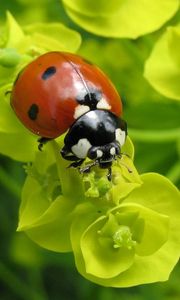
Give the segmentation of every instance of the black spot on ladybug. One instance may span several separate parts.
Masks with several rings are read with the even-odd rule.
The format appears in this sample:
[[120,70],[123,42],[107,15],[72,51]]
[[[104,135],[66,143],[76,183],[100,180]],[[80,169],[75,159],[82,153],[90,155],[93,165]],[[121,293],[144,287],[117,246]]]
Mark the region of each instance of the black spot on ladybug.
[[41,77],[42,77],[43,80],[47,80],[48,79],[56,73],[56,67],[52,66],[50,67],[48,67],[44,72]]
[[39,113],[39,108],[36,104],[32,104],[28,111],[28,115],[31,120],[33,120],[33,121],[37,119],[38,111]]
[[79,104],[89,106],[90,108],[90,110],[95,110],[98,102],[100,101],[102,97],[102,93],[100,91],[96,90],[91,90],[93,91],[89,91],[89,93],[80,96],[76,99]]

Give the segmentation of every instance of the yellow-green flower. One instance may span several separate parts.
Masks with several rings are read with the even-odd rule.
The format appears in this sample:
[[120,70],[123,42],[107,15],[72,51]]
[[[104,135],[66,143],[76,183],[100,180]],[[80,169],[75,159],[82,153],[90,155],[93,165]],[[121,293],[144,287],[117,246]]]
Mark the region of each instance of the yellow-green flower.
[[140,36],[154,31],[158,29],[175,14],[179,7],[179,0],[130,0],[115,0],[111,1],[101,0],[97,2],[93,0],[89,1],[79,0],[74,1],[72,0],[62,0],[67,13],[70,18],[80,26],[88,31],[101,36],[119,38],[136,38]]
[[180,83],[179,85],[180,79],[180,25],[172,26],[167,28],[166,30],[156,43],[149,57],[146,62],[145,67],[144,76],[155,89],[166,97],[171,98],[176,100],[180,100]]

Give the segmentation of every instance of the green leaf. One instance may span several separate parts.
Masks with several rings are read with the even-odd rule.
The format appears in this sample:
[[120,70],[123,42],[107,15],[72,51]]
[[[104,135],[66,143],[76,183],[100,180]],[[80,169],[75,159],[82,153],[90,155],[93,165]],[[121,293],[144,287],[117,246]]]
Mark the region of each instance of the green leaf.
[[11,93],[10,88],[11,90],[11,85],[8,84],[0,88],[0,104],[1,108],[0,115],[0,132],[9,133],[19,133],[30,134],[20,122],[16,116],[11,106],[10,105],[10,98],[9,94]]
[[[168,101],[152,102],[148,100],[142,103],[131,105],[126,112],[126,118],[128,121],[128,129],[129,135],[133,141],[134,135],[131,135],[131,131],[144,132],[144,142],[151,139],[147,136],[151,133],[154,134],[154,141],[157,135],[157,141],[163,140],[162,137],[166,139],[163,141],[170,139],[170,133],[176,130],[180,129],[179,115],[180,109],[180,104],[177,100],[172,102]],[[136,118],[134,118],[134,113],[136,113]],[[179,135],[177,132],[177,139]],[[152,137],[151,142],[152,144],[153,139]]]
[[6,23],[7,38],[6,47],[9,48],[16,48],[16,47],[21,41],[24,37],[24,35],[23,31],[19,25],[9,11],[8,13],[7,11],[7,25]]
[[157,91],[165,96],[176,100],[180,100],[180,87],[179,83],[180,77],[180,69],[178,63],[180,55],[178,49],[179,49],[180,39],[179,30],[179,26],[173,28],[172,27],[163,34],[156,43],[149,57],[146,62],[145,66],[144,75],[149,82]]
[[[179,0],[156,1],[154,0],[150,2],[147,0],[115,1],[109,2],[102,0],[98,2],[81,0],[77,1],[67,0],[63,0],[64,5],[67,13],[72,20],[85,29],[95,34],[110,37],[119,37],[136,38],[140,36],[154,31],[158,29],[175,14],[179,7]],[[158,12],[161,11],[161,14]]]
[[[70,162],[64,159],[63,159],[61,155],[60,154],[60,150],[63,147],[64,135],[63,135],[51,143],[56,161],[59,176],[62,188],[62,192],[65,197],[69,198],[74,199],[74,201],[79,202],[83,201],[85,197],[84,192],[84,188],[82,180],[82,176],[83,175],[79,174],[78,169],[70,168],[68,168]],[[76,188],[77,189],[72,188],[72,183]]]
[[121,152],[126,155],[127,154],[133,161],[134,157],[134,146],[132,142],[132,141],[129,136],[127,136],[126,141],[122,148]]
[[71,29],[60,23],[45,24],[41,23],[35,23],[37,24],[30,25],[25,27],[24,30],[26,34],[30,35],[32,43],[32,44],[36,45],[36,47],[43,50],[43,52],[52,51],[65,51],[76,52],[79,47],[81,43],[81,37],[79,33]]
[[148,257],[138,257],[134,264],[133,268],[123,274],[122,278],[116,278],[114,282],[116,284],[113,286],[118,286],[118,279],[121,286],[128,286],[145,283],[159,281],[163,281],[167,280],[174,266],[177,262],[179,258],[180,248],[180,242],[179,231],[180,223],[179,219],[180,209],[179,204],[180,198],[180,194],[173,184],[164,177],[160,175],[151,173],[149,174],[145,174],[141,176],[144,183],[141,187],[141,195],[138,196],[138,190],[135,190],[127,197],[126,202],[131,202],[138,203],[147,207],[159,213],[169,216],[170,220],[170,224],[169,237],[167,242],[156,252],[152,255]]
[[30,161],[34,159],[35,153],[37,150],[37,137],[28,131],[20,122],[17,118],[10,105],[9,100],[9,94],[6,94],[6,92],[10,91],[10,85],[4,85],[0,90],[0,103],[1,107],[0,116],[0,153],[7,155],[13,159],[25,162]]
[[20,209],[18,231],[25,231],[28,236],[34,241],[41,246],[54,251],[64,252],[71,251],[71,247],[69,235],[71,222],[73,217],[72,213],[75,206],[77,204],[76,199],[69,199],[62,196],[61,182],[60,181],[58,175],[57,167],[55,163],[55,159],[51,145],[47,145],[42,153],[38,152],[36,158],[36,160],[32,167],[27,167],[27,173],[29,174],[23,189],[22,197],[22,201]]
[[168,30],[169,45],[169,49],[171,57],[174,59],[176,65],[177,63],[180,68],[180,23],[179,26],[175,27],[169,27]]
[[[51,204],[48,208],[35,222],[30,225],[26,227],[19,228],[19,230],[25,231],[28,236],[35,242],[39,245],[45,248],[53,251],[62,252],[67,252],[71,251],[71,246],[69,234],[71,224],[73,216],[72,211],[75,204],[65,198],[60,196]],[[36,200],[39,202],[40,198],[38,194]]]
[[[37,152],[35,160],[32,166],[27,165],[26,170],[28,174],[23,190],[19,218],[18,231],[23,231],[35,242],[41,246],[54,251],[63,252],[71,251],[70,234],[70,228],[73,220],[79,212],[78,205],[83,200],[82,187],[82,179],[80,182],[80,176],[76,170],[67,170],[67,162],[61,158],[59,151],[60,147],[55,140],[45,145],[42,152]],[[64,137],[60,137],[57,141],[61,144]],[[77,189],[72,189],[72,181],[76,188]]]
[[176,187],[165,177],[159,174],[155,173],[146,173],[140,176],[143,183],[140,188],[140,193],[139,195],[138,190],[134,190],[133,194],[130,194],[125,201],[127,203],[131,202],[139,204],[151,209],[157,212],[168,216],[172,218],[172,222],[177,224],[179,227],[180,220],[178,223],[178,218],[180,211],[179,202],[180,193]]
[[60,23],[53,23],[49,24],[43,23],[36,23],[32,25],[27,26],[22,29],[18,24],[11,14],[8,11],[7,16],[7,21],[4,39],[8,39],[5,45],[8,48],[17,48],[22,54],[23,52],[30,53],[30,51],[32,56],[49,51],[66,51],[75,52],[79,47],[81,43],[81,37],[79,33],[73,30],[72,30]]
[[4,67],[11,68],[16,66],[20,61],[21,56],[19,55],[15,49],[11,48],[8,48],[4,49],[0,49],[0,65],[2,65]]
[[37,137],[31,135],[27,130],[27,134],[21,133],[23,132],[16,133],[12,133],[0,132],[0,152],[1,154],[6,155],[15,160],[16,160],[23,162],[33,161],[35,155],[35,151],[37,151]]
[[102,0],[99,0],[98,3],[94,1],[89,0],[85,1],[81,0],[77,0],[76,2],[72,0],[62,0],[65,6],[66,6],[77,12],[82,13],[86,15],[91,17],[99,15],[103,16],[107,16],[112,14],[116,14],[117,12],[117,8],[122,5],[123,0],[113,0],[110,2]]

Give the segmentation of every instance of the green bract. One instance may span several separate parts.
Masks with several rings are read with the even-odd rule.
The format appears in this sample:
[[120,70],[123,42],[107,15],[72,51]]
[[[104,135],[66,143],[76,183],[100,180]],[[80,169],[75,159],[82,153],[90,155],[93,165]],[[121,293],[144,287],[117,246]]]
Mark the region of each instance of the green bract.
[[28,176],[23,189],[22,200],[20,211],[18,231],[24,231],[33,241],[46,248],[54,251],[63,252],[73,251],[77,268],[82,275],[88,279],[104,286],[122,287],[157,281],[166,280],[178,259],[180,250],[180,239],[179,235],[180,223],[180,209],[179,205],[180,195],[174,186],[162,176],[155,174],[147,174],[140,177],[132,164],[133,150],[133,145],[128,137],[122,152],[129,154],[131,158],[123,155],[121,159],[114,163],[112,170],[113,175],[112,182],[107,181],[106,171],[95,167],[90,174],[82,175],[76,170],[66,168],[69,163],[61,158],[59,151],[63,142],[63,137],[60,137],[57,142],[53,141],[46,145],[42,153],[37,153],[34,163],[26,167]]
[[[9,104],[10,92],[15,79],[20,70],[34,58],[39,55],[48,51],[67,51],[74,52],[79,48],[81,41],[80,35],[76,32],[59,23],[44,24],[40,23],[27,26],[22,29],[17,23],[11,14],[8,11],[6,25],[0,36],[0,43],[1,47],[0,54],[0,102],[1,106],[0,115],[0,152],[13,158],[20,161],[30,161],[34,159],[35,151],[37,147],[36,141],[37,137],[32,134],[27,130],[24,127],[19,121],[12,110]],[[16,144],[16,150],[14,147]],[[23,148],[22,145],[22,140],[23,142]]]
[[180,79],[180,25],[172,27],[169,27],[166,31],[160,38],[157,42],[151,54],[146,63],[144,75],[149,82],[157,91],[161,93],[165,96],[173,99],[180,100],[180,83],[179,85]]
[[135,38],[158,29],[175,14],[179,7],[179,0],[150,0],[126,0],[110,1],[102,0],[98,1],[90,0],[86,1],[80,0],[76,1],[70,0],[62,0],[67,13],[73,21],[88,31],[100,35],[108,37],[122,37]]
[[86,219],[84,218],[85,210],[73,223],[71,229],[71,241],[75,257],[76,265],[80,273],[88,279],[105,286],[124,287],[153,282],[167,280],[173,267],[178,262],[180,246],[179,228],[180,224],[179,217],[180,209],[179,205],[180,195],[176,188],[165,178],[157,174],[146,174],[141,176],[143,183],[139,188],[133,190],[124,200],[119,206],[109,210],[93,222],[90,216],[90,208],[86,208]]
[[6,49],[0,49],[0,65],[4,67],[13,67],[17,65],[19,63],[20,59],[20,54],[18,54],[14,48],[8,48]]

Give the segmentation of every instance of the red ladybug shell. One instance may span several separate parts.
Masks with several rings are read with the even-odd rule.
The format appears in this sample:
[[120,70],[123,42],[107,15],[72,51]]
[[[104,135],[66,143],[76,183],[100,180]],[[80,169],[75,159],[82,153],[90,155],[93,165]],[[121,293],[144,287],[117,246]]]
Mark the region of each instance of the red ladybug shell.
[[120,116],[122,112],[122,105],[120,97],[112,83],[102,71],[98,68],[77,55],[63,52],[49,52],[39,57],[30,63],[18,76],[14,84],[11,96],[11,105],[18,117],[25,126],[34,133],[43,137],[52,138],[56,138],[66,131],[75,121],[78,118],[89,110],[100,109],[109,110],[117,116]]

